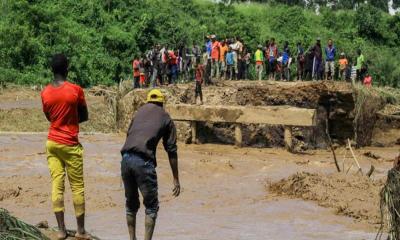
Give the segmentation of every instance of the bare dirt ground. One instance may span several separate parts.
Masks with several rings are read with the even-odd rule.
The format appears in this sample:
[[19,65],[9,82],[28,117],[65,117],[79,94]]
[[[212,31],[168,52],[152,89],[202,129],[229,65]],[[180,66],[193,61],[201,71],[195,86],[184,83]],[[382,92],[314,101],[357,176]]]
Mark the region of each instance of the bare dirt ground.
[[[177,240],[250,239],[254,240],[275,239],[355,239],[373,239],[378,225],[377,217],[379,209],[375,195],[399,152],[398,146],[366,148],[355,150],[365,173],[372,163],[376,168],[371,180],[354,176],[356,171],[355,166],[345,175],[336,175],[331,153],[325,150],[310,150],[302,154],[292,154],[278,148],[237,148],[233,146],[212,144],[196,145],[179,144],[179,148],[182,194],[177,198],[172,197],[172,179],[166,154],[159,148],[158,153],[158,175],[161,206],[154,239],[167,240]],[[50,191],[50,180],[44,148],[48,124],[42,115],[39,94],[36,90],[25,89],[2,92],[0,96],[0,206],[7,209],[14,215],[31,224],[47,220],[51,226],[57,226],[51,210]],[[102,98],[88,95],[87,99],[93,120],[82,127],[81,141],[85,149],[85,180],[87,207],[87,230],[102,239],[127,239],[124,209],[124,193],[120,178],[120,149],[124,140],[123,134],[105,134],[88,132],[114,132],[106,118],[108,110]],[[76,229],[70,191],[67,186],[66,197],[67,227]],[[300,182],[293,195],[288,191],[271,191],[267,186],[278,182],[280,190],[291,188],[293,182]],[[138,214],[138,234],[142,237],[144,226],[143,207]],[[337,152],[339,159],[343,157],[344,149],[340,147]],[[363,155],[368,152],[380,157],[375,159]],[[346,167],[350,166],[351,160],[347,160]]]

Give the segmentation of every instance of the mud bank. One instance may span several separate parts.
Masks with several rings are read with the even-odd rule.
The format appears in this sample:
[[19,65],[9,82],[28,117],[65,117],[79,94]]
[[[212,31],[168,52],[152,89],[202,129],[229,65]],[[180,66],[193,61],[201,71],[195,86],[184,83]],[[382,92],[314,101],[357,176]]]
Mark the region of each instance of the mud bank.
[[[325,134],[325,123],[328,118],[330,135],[338,142],[343,142],[348,138],[354,138],[354,129],[353,125],[355,104],[353,96],[353,90],[350,84],[334,82],[296,82],[292,83],[272,82],[257,83],[253,82],[237,82],[233,81],[205,87],[203,91],[205,105],[252,106],[267,106],[286,105],[304,108],[318,109],[318,126],[313,128],[293,127],[295,149],[302,150],[326,147]],[[266,147],[284,147],[284,131],[283,126],[271,126],[259,124],[250,124],[243,127],[243,142],[245,146]],[[203,143],[221,143],[230,144],[234,143],[234,125],[225,123],[199,123],[199,141]],[[122,97],[117,107],[117,124],[120,129],[126,129],[134,112],[145,102],[146,90],[135,90]],[[186,85],[170,86],[162,90],[167,94],[168,104],[190,104],[195,102],[194,95],[194,86],[187,84]],[[177,122],[179,139],[189,144],[191,139],[189,123]]]
[[372,145],[377,146],[387,146],[400,145],[400,106],[392,105],[387,105],[385,108],[378,112],[377,117],[376,124],[372,134]]
[[321,206],[334,209],[336,214],[348,216],[360,221],[372,224],[376,224],[377,228],[380,222],[379,203],[379,192],[383,185],[385,180],[381,179],[376,181],[372,180],[365,176],[355,175],[348,175],[340,173],[325,175],[302,172],[268,185],[268,189],[272,192],[280,196],[288,196],[317,202]]

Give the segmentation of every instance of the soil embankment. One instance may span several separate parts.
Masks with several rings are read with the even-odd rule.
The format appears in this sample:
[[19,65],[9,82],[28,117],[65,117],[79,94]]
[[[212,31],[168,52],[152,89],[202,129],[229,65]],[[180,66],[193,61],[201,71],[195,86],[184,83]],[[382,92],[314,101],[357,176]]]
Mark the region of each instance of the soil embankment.
[[271,192],[281,196],[288,196],[317,202],[321,206],[334,209],[336,214],[348,216],[360,221],[372,224],[380,224],[379,200],[379,193],[384,183],[383,179],[373,181],[368,177],[355,174],[351,174],[347,175],[343,173],[339,173],[324,175],[315,173],[301,172],[293,175],[287,178],[271,184],[267,187]]
[[388,105],[383,109],[377,113],[377,120],[373,132],[372,145],[377,146],[387,146],[400,145],[400,105]]

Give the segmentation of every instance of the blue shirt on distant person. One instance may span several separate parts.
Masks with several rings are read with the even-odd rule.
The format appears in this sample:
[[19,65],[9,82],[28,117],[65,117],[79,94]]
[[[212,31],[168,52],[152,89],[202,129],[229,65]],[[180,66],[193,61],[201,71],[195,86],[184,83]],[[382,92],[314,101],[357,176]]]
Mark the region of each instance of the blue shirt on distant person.
[[325,48],[326,60],[326,61],[330,61],[329,62],[336,60],[335,59],[336,50],[334,46],[332,45],[333,46],[328,46]]
[[232,65],[234,64],[235,56],[236,53],[233,51],[231,51],[227,53],[226,56],[226,61],[227,65]]
[[210,58],[211,57],[212,47],[212,42],[210,39],[206,44],[208,56]]

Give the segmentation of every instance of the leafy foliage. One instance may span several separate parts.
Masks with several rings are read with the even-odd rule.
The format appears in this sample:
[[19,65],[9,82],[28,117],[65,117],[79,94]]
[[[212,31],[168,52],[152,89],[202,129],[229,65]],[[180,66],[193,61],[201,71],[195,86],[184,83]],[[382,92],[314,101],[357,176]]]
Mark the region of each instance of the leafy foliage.
[[[365,5],[356,0],[350,1],[332,1],[335,5],[321,7],[319,16],[301,1],[287,1],[279,0],[263,1],[269,3],[236,4],[230,5],[216,4],[206,0],[72,0],[57,1],[46,0],[3,0],[0,4],[0,59],[0,82],[11,82],[19,84],[44,84],[51,79],[48,62],[53,53],[64,52],[69,58],[71,63],[69,79],[85,86],[100,84],[110,84],[131,77],[131,60],[136,55],[142,54],[156,43],[165,44],[175,47],[194,42],[201,43],[206,34],[215,33],[222,37],[240,36],[251,50],[271,37],[275,37],[279,45],[288,39],[293,53],[296,41],[302,41],[307,47],[314,43],[316,37],[320,37],[325,41],[329,38],[333,38],[338,49],[347,53],[351,58],[355,58],[356,49],[361,48],[369,63],[371,73],[379,85],[399,86],[400,71],[399,67],[400,15],[392,16],[371,5]],[[327,0],[307,1],[312,5],[324,6]],[[351,9],[333,11],[331,9]]]

